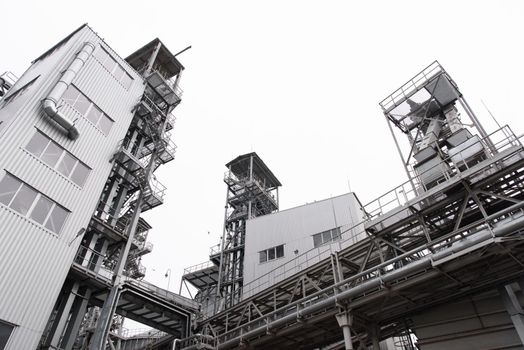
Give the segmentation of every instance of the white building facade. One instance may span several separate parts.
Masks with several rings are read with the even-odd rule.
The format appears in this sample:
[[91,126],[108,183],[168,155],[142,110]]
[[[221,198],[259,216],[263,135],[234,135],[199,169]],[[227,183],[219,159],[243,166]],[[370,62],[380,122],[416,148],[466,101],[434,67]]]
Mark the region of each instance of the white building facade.
[[359,241],[365,237],[362,224],[363,216],[362,206],[353,192],[311,203],[255,218],[247,221],[244,266],[244,285],[243,298],[246,298],[310,266],[327,257],[331,254]]
[[[81,241],[81,237],[93,213],[112,167],[111,159],[120,140],[124,138],[133,116],[133,110],[144,91],[144,79],[121,58],[86,24],[74,32],[33,62],[31,66],[0,101],[0,235],[0,349],[32,349],[36,348]],[[56,108],[55,115],[45,108]]]

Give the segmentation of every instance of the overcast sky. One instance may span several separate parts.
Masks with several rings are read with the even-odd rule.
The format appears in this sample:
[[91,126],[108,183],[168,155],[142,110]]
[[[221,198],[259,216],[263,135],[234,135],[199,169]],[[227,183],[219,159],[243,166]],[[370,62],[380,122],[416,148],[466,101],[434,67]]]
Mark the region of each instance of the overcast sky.
[[481,98],[501,123],[510,125],[518,136],[524,131],[521,106],[524,94],[523,42],[524,26],[524,1],[230,1],[12,1],[4,0],[0,6],[2,23],[0,71],[9,70],[20,76],[31,61],[83,23],[88,23],[123,58],[157,36],[174,53],[191,44],[193,48],[178,57],[186,68],[181,81],[184,92],[182,104],[175,110],[177,120],[173,137],[178,147],[176,159],[158,170],[156,177],[169,188],[164,205],[145,214],[153,228],[149,236],[156,248],[142,261],[148,269],[147,279],[166,289],[169,279],[163,276],[171,268],[170,289],[177,290],[184,267],[207,261],[210,246],[218,243],[222,230],[226,187],[223,182],[224,164],[240,154],[256,151],[281,181],[280,205],[284,209],[348,192],[348,182],[364,204],[406,180],[404,172],[378,102],[432,62],[438,60],[457,83],[463,94],[488,130],[494,130],[495,126],[481,103]]

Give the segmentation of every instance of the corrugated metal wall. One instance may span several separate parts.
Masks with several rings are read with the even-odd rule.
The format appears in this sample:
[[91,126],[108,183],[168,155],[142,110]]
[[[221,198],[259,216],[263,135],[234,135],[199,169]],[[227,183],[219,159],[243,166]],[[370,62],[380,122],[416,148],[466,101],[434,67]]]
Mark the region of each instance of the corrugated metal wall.
[[[351,228],[362,220],[362,210],[353,193],[343,195],[281,211],[277,213],[260,217],[247,221],[244,266],[244,282],[243,297],[245,298],[274,284],[312,265],[329,256],[330,253],[354,243],[366,235],[362,231],[363,227]],[[312,235],[341,226],[342,236],[340,240],[314,248]],[[284,257],[262,263],[259,262],[259,251],[284,244]]]
[[[132,110],[142,95],[144,87],[142,78],[121,59],[114,56],[134,79],[128,92],[92,55],[72,83],[115,121],[108,136],[104,135],[83,117],[66,105],[61,107],[63,114],[75,121],[80,134],[79,140],[72,141],[42,112],[41,101],[49,92],[86,41],[94,43],[97,51],[102,40],[86,25],[57,50],[32,66],[13,88],[13,92],[37,75],[41,76],[26,92],[3,109],[0,103],[0,120],[6,121],[0,135],[0,178],[8,171],[71,211],[59,236],[0,204],[0,319],[17,325],[9,341],[8,349],[32,349],[36,347],[82,238],[75,238],[78,231],[87,226],[111,168],[110,158],[116,149],[119,140],[123,139],[132,118]],[[35,126],[92,169],[86,182],[82,188],[77,185],[27,152],[24,148],[34,133]]]

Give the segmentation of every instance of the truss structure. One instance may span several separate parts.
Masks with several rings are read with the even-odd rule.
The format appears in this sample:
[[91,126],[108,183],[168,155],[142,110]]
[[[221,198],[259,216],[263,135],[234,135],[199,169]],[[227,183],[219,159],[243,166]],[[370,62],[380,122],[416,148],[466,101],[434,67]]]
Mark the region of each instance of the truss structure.
[[[229,349],[251,346],[260,349],[288,348],[313,349],[331,344],[361,349],[377,345],[379,340],[394,337],[409,348],[410,315],[440,304],[507,284],[524,277],[524,147],[507,125],[488,135],[479,126],[480,136],[467,131],[460,123],[453,103],[463,97],[445,71],[436,62],[430,73],[424,72],[419,81],[414,79],[394,94],[381,103],[387,119],[395,118],[394,125],[408,135],[413,163],[404,163],[410,180],[363,206],[367,219],[342,233],[341,249],[319,263],[313,252],[307,252],[273,271],[273,276],[285,272],[291,276],[275,284],[267,274],[243,287],[245,297],[238,303],[199,323],[197,335],[182,341],[182,349],[196,348]],[[428,98],[412,108],[408,108],[402,120],[389,114],[418,92],[429,87],[438,86]],[[365,237],[355,244],[352,233],[359,231]]]

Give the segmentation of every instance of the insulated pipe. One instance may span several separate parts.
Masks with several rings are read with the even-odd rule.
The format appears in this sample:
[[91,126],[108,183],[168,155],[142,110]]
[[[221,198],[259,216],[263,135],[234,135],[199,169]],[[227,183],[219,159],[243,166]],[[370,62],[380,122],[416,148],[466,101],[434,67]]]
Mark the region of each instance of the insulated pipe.
[[466,249],[493,237],[500,236],[511,232],[524,226],[524,215],[504,225],[489,230],[485,230],[475,235],[474,239],[458,243],[451,247],[434,254],[429,255],[404,267],[379,277],[370,280],[360,285],[342,292],[303,309],[295,313],[288,315],[260,327],[244,333],[240,336],[238,336],[218,345],[218,349],[226,349],[239,343],[241,338],[246,339],[265,334],[268,329],[275,328],[297,319],[297,313],[299,317],[303,317],[307,315],[334,305],[336,303],[355,296],[360,293],[379,286],[384,283],[406,276],[412,273],[420,271],[431,266],[434,261],[444,258],[452,254]]
[[86,42],[80,52],[78,53],[73,61],[62,75],[47,97],[43,101],[43,108],[48,117],[53,120],[67,131],[67,135],[70,139],[75,140],[79,137],[79,133],[73,122],[66,117],[60,112],[58,110],[57,105],[62,96],[94,50],[95,46],[91,42]]

